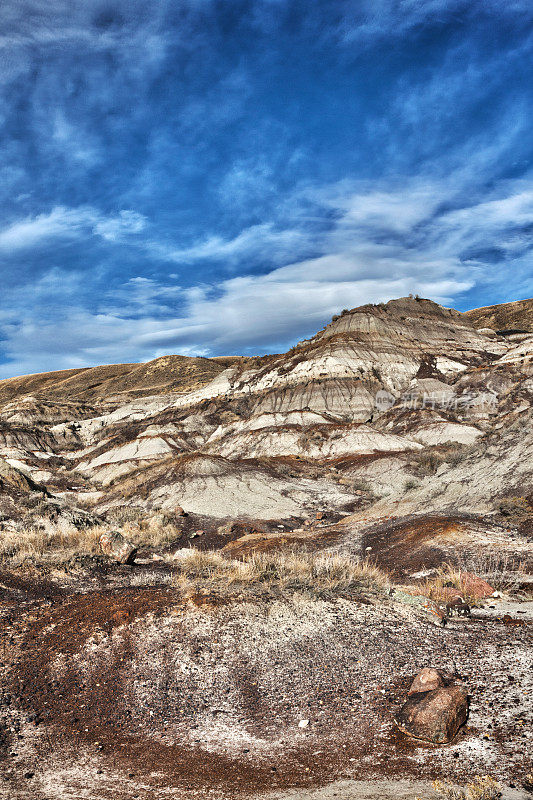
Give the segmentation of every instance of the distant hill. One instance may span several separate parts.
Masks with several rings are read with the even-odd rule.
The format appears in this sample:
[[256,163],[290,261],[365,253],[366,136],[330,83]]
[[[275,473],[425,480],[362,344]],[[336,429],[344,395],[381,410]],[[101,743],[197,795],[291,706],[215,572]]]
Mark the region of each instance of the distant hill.
[[55,400],[74,399],[92,401],[116,395],[133,397],[195,390],[209,382],[227,367],[240,361],[240,357],[215,358],[191,357],[176,355],[167,355],[146,363],[130,363],[57,371],[16,377],[0,381],[0,404],[31,394],[43,399]]
[[473,309],[465,314],[476,328],[490,328],[496,331],[507,332],[516,332],[520,331],[533,332],[533,298]]

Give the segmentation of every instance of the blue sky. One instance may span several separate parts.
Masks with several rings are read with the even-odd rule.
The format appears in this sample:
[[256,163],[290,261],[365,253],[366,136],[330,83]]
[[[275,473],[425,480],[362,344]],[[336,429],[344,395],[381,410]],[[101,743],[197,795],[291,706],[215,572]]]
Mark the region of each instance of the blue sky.
[[94,0],[4,0],[0,12],[0,280],[0,376],[117,362],[146,360],[168,353],[211,355],[278,351],[315,332],[338,310],[414,292],[462,310],[533,295],[533,90],[533,5],[530,0],[137,0],[102,2]]

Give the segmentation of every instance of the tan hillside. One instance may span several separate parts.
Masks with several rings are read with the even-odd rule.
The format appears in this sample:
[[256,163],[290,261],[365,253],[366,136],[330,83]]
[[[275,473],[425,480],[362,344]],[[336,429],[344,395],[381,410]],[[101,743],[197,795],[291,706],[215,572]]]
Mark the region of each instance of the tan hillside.
[[213,358],[189,357],[177,355],[167,355],[146,363],[119,364],[42,373],[12,378],[0,381],[0,403],[8,402],[18,397],[32,395],[41,399],[72,400],[84,400],[89,401],[106,398],[116,394],[139,396],[161,393],[187,391],[201,386],[213,378],[231,364],[240,361],[238,357]]
[[465,316],[469,319],[476,328],[489,328],[496,331],[522,331],[533,332],[533,299],[525,299],[523,300],[478,308],[465,312]]

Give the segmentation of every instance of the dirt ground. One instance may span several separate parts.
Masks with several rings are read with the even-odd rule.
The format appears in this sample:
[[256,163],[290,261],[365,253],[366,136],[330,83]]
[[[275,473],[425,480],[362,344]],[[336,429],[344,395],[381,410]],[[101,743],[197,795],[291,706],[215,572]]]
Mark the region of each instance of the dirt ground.
[[[423,783],[442,775],[461,783],[477,774],[490,774],[518,790],[532,761],[533,686],[531,621],[517,603],[506,606],[505,614],[451,620],[443,629],[390,602],[366,604],[342,598],[325,601],[301,596],[267,601],[237,596],[228,601],[202,593],[185,599],[173,586],[126,586],[119,570],[112,576],[99,575],[75,582],[2,576],[0,719],[0,797],[12,800],[151,800],[155,798],[242,798],[259,796],[287,800],[415,797],[413,780]],[[466,725],[452,744],[435,748],[409,739],[396,729],[393,719],[417,670],[428,665],[445,668],[466,684],[470,694],[470,715]]]

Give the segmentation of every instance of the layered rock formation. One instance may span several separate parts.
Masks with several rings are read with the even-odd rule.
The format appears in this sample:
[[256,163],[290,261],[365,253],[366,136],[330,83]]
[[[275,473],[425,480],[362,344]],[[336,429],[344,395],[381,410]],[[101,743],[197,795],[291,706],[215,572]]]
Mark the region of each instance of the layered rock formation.
[[[43,490],[76,507],[80,503],[98,516],[123,505],[133,505],[148,512],[170,511],[177,506],[217,521],[239,517],[300,522],[324,508],[341,516],[364,508],[365,517],[382,516],[398,506],[404,514],[430,510],[489,511],[495,495],[530,487],[533,446],[527,431],[533,393],[533,336],[519,339],[476,330],[469,316],[422,299],[403,298],[384,304],[363,306],[339,315],[321,331],[284,354],[255,358],[204,359],[168,356],[143,365],[118,365],[23,377],[0,382],[0,457]],[[440,453],[437,467],[424,476],[416,470],[425,453]],[[6,494],[2,506],[5,525],[9,525],[10,505]],[[446,460],[453,446],[461,452]]]

